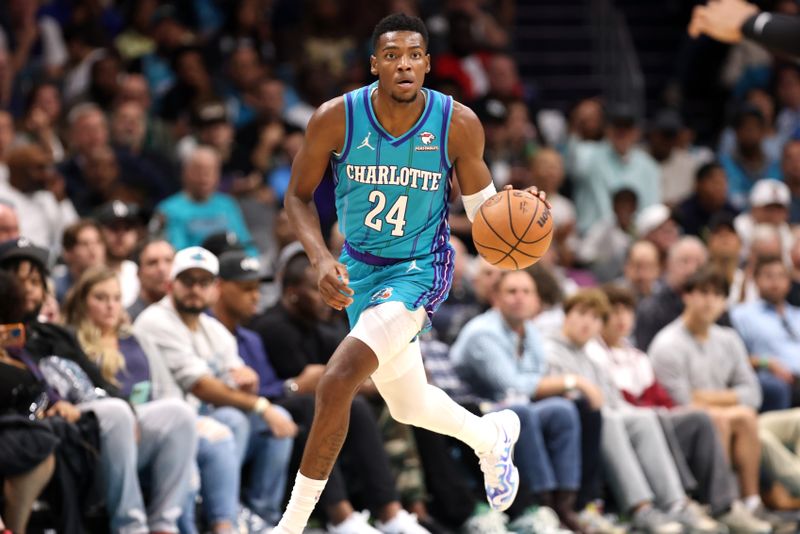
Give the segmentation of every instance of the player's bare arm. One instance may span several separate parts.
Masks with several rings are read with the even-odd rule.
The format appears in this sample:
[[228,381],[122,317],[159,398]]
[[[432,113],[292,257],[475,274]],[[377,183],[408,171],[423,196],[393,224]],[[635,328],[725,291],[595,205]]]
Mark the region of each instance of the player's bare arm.
[[[483,157],[485,145],[485,136],[483,126],[474,112],[470,108],[454,101],[448,144],[448,154],[453,163],[457,181],[463,196],[469,196],[479,193],[492,184],[492,177]],[[546,202],[546,194],[534,186],[526,190]],[[504,188],[511,189],[511,185]]]
[[317,270],[319,289],[327,304],[336,309],[340,310],[352,303],[352,291],[348,286],[348,274],[346,268],[334,258],[328,250],[321,232],[319,218],[313,203],[313,195],[329,165],[331,154],[340,151],[344,143],[345,133],[345,106],[343,97],[338,97],[322,105],[313,115],[308,125],[304,142],[293,163],[290,181],[285,198],[285,206],[287,214],[296,233],[307,253],[312,266]]

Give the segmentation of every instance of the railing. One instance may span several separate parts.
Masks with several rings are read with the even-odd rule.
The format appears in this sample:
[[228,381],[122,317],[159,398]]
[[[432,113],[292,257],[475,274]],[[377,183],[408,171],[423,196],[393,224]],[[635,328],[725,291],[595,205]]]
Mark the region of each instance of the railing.
[[637,53],[632,41],[625,18],[613,5],[612,0],[590,0],[589,14],[592,31],[594,64],[595,73],[601,78],[602,90],[607,103],[624,103],[632,107],[639,117],[643,117],[645,110],[645,84]]

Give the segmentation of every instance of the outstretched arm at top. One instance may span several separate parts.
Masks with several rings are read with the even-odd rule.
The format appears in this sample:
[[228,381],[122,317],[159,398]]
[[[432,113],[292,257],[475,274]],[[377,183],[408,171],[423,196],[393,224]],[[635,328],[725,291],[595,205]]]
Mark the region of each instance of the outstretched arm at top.
[[327,248],[321,232],[319,218],[313,203],[313,195],[329,165],[331,154],[342,149],[345,136],[345,107],[343,97],[338,97],[322,105],[313,115],[308,125],[303,144],[293,162],[290,180],[284,202],[288,217],[309,258],[312,265],[317,271],[319,289],[327,304],[339,310],[351,304],[353,291],[348,287],[349,278],[346,268],[333,257]]

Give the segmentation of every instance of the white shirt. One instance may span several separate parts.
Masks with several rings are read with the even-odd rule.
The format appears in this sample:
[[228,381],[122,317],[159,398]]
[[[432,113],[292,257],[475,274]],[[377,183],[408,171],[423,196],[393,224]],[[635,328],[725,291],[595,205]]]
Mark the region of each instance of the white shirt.
[[128,308],[136,301],[140,291],[140,284],[138,276],[138,267],[135,262],[128,260],[124,260],[121,265],[119,274],[118,274],[121,287],[122,297],[122,303],[123,307]]
[[25,194],[16,189],[6,181],[0,181],[0,199],[10,204],[15,208],[19,222],[20,234],[29,239],[36,245],[50,249],[52,253],[60,252],[63,229],[78,220],[78,216],[72,203],[68,198],[59,202],[51,192],[42,190],[29,194]]

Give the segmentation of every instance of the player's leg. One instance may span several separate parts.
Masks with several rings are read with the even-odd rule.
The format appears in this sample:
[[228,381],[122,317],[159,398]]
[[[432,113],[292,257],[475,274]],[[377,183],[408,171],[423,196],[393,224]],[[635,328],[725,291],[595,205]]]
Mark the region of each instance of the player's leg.
[[358,339],[347,336],[333,354],[317,387],[314,417],[287,509],[274,532],[297,534],[302,532],[317,502],[340,451],[348,430],[350,413],[352,401],[360,385],[374,372],[378,365],[378,359],[372,349]]
[[513,448],[519,435],[519,418],[511,411],[498,412],[481,418],[471,413],[454,401],[440,389],[427,383],[418,341],[408,343],[419,331],[426,316],[422,308],[410,312],[401,302],[389,302],[366,310],[351,333],[381,354],[395,354],[391,359],[381,361],[381,367],[371,376],[394,418],[399,421],[460,439],[474,449],[481,459],[481,467],[485,474],[487,494],[491,505],[499,510],[507,509],[515,497],[518,486],[518,471],[513,465]]

